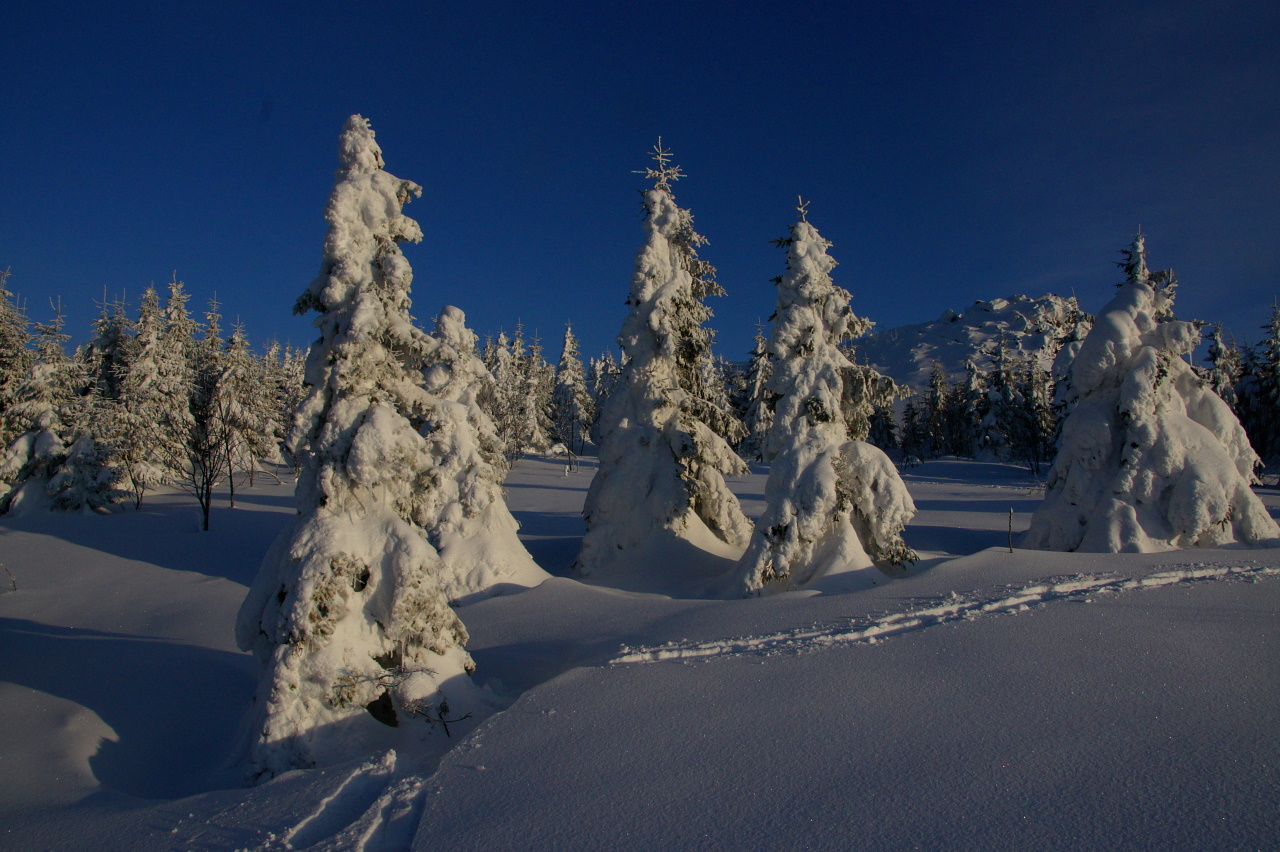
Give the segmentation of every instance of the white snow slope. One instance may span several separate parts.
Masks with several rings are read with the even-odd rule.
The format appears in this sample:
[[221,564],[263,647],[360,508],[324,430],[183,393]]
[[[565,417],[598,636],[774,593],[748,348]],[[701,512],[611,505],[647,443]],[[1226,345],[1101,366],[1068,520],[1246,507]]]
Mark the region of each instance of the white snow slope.
[[[927,388],[934,363],[941,363],[950,382],[964,380],[967,360],[976,356],[983,348],[998,345],[1003,337],[1011,350],[1026,354],[1040,351],[1050,336],[1071,325],[1076,306],[1073,300],[1049,294],[1034,298],[1020,294],[975,303],[959,313],[949,309],[934,321],[873,332],[855,341],[853,360],[860,364],[868,364],[897,382],[918,390]],[[978,364],[985,367],[989,360],[980,357]]]
[[[293,511],[290,486],[261,485],[237,493],[237,510],[215,506],[211,533],[201,534],[193,504],[181,493],[149,497],[140,513],[6,518],[0,526],[0,561],[17,577],[17,592],[0,580],[0,850],[865,849],[1280,849],[1280,550],[1205,550],[1121,555],[1008,552],[1009,509],[1019,532],[1040,498],[1022,472],[1006,465],[942,460],[913,468],[904,477],[921,512],[904,534],[922,560],[891,583],[848,594],[787,593],[759,600],[699,600],[603,588],[558,576],[530,590],[462,607],[478,678],[502,698],[504,711],[450,725],[452,748],[441,760],[414,765],[389,753],[323,770],[292,772],[255,789],[240,788],[231,766],[257,667],[231,641],[235,611],[268,543]],[[508,479],[509,499],[531,553],[552,574],[564,574],[582,537],[579,508],[594,465],[565,476],[562,463],[527,457]],[[731,484],[751,516],[760,513],[763,469]],[[1262,489],[1262,497],[1275,515],[1280,492]]]

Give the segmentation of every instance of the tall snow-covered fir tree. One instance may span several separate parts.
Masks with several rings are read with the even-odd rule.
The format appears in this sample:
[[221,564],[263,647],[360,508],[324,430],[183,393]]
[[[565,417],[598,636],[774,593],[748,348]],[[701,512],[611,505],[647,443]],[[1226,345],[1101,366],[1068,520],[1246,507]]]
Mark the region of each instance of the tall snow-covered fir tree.
[[517,536],[519,527],[504,501],[503,482],[507,469],[502,443],[492,422],[479,403],[480,394],[494,381],[476,352],[476,336],[466,325],[463,311],[447,305],[437,317],[433,338],[437,345],[426,362],[425,381],[432,398],[422,429],[436,461],[424,499],[430,501],[422,525],[443,562],[442,589],[452,603],[462,603],[508,590],[536,586],[549,577],[533,560]]
[[1205,356],[1209,366],[1202,371],[1202,375],[1215,393],[1235,411],[1237,403],[1236,386],[1242,375],[1242,362],[1240,352],[1234,345],[1224,342],[1222,325],[1218,324],[1204,334],[1210,345]]
[[12,430],[24,428],[10,424],[4,416],[9,407],[16,401],[18,385],[25,380],[34,355],[29,348],[30,341],[29,322],[14,300],[14,295],[7,288],[9,274],[8,270],[0,272],[0,448],[5,447],[19,433]]
[[776,395],[767,388],[773,368],[764,325],[758,325],[747,368],[745,393],[745,410],[742,418],[746,429],[746,435],[739,446],[739,453],[746,457],[763,460],[768,436],[773,423]]
[[1074,405],[1062,425],[1060,449],[1048,476],[1046,495],[1022,540],[1024,546],[1049,550],[1097,552],[1148,552],[1195,546],[1216,546],[1230,542],[1261,543],[1276,540],[1280,531],[1250,487],[1258,460],[1237,418],[1183,358],[1200,340],[1196,324],[1174,320],[1172,310],[1175,286],[1171,272],[1151,273],[1147,268],[1144,236],[1140,232],[1124,254],[1125,279],[1083,342],[1072,366],[1070,386]]
[[572,452],[579,453],[589,438],[589,430],[594,415],[592,402],[587,386],[576,338],[573,334],[571,324],[566,323],[561,355],[556,368],[553,398],[556,438],[567,445]]
[[[140,507],[146,492],[164,480],[168,470],[162,448],[173,444],[167,425],[172,401],[166,395],[179,392],[162,379],[160,363],[163,359],[163,317],[158,293],[153,286],[143,292],[133,335],[125,346],[123,375],[119,379],[117,404],[113,409],[107,427],[113,450],[113,462],[120,467],[123,477],[122,483],[131,492],[136,507]],[[188,399],[184,394],[182,401],[185,408]]]
[[298,513],[267,554],[238,616],[237,643],[254,651],[264,667],[252,719],[251,774],[260,779],[291,769],[343,760],[379,748],[420,749],[435,722],[463,715],[478,695],[468,676],[474,666],[463,646],[468,634],[442,589],[444,565],[425,528],[439,519],[439,458],[420,430],[439,409],[424,377],[440,347],[437,340],[413,326],[409,313],[411,270],[397,243],[421,240],[422,230],[401,210],[422,188],[384,172],[382,154],[367,120],[355,114],[346,123],[339,143],[340,167],[324,214],[328,225],[320,274],[297,301],[298,312],[316,311],[320,336],[309,352],[306,381],[310,388],[295,420],[294,447],[305,446],[305,460],[296,491]]
[[592,443],[598,444],[601,442],[600,425],[606,402],[616,387],[621,373],[621,368],[610,351],[606,351],[601,357],[591,359],[587,375],[587,380],[593,406],[593,417],[590,427],[590,436]]
[[113,486],[119,474],[108,466],[103,446],[95,439],[93,417],[96,412],[96,396],[91,393],[84,362],[67,357],[64,346],[69,337],[64,333],[60,305],[51,324],[37,324],[36,359],[16,391],[16,399],[4,415],[20,433],[0,454],[0,514],[20,509],[101,510],[124,495]]
[[[836,262],[826,253],[830,245],[807,220],[805,203],[799,206],[800,218],[780,244],[787,249],[787,273],[777,281],[778,297],[768,349],[775,365],[767,387],[778,396],[774,419],[765,449],[765,459],[772,462],[765,490],[766,505],[739,565],[740,589],[748,594],[802,587],[827,577],[869,569],[878,561],[895,563],[915,558],[900,533],[916,510],[892,462],[879,449],[862,441],[849,441],[842,411],[843,373],[851,364],[838,347],[857,320],[849,306],[850,293],[831,282],[830,273]],[[868,571],[857,578],[858,584],[874,585],[880,572]]]
[[723,477],[744,474],[747,468],[723,436],[729,425],[720,419],[733,412],[722,411],[697,391],[704,380],[700,362],[710,358],[711,335],[703,324],[711,316],[702,298],[721,291],[714,281],[713,269],[696,255],[705,240],[693,230],[692,214],[676,205],[670,184],[682,175],[660,142],[655,150],[656,167],[644,172],[655,184],[643,194],[645,241],[637,257],[628,302],[630,309],[618,339],[627,362],[600,418],[600,465],[589,489],[583,511],[588,526],[575,567],[588,575],[663,533],[684,541],[714,540],[733,547],[745,546],[751,528]]
[[1235,394],[1239,416],[1254,448],[1266,464],[1280,463],[1280,305],[1275,305],[1267,323],[1262,327],[1265,333],[1257,345],[1246,349]]
[[543,357],[540,340],[534,337],[522,365],[522,391],[519,396],[521,407],[521,437],[526,448],[535,452],[545,452],[551,445],[550,434],[552,430],[551,403],[554,390],[554,371]]

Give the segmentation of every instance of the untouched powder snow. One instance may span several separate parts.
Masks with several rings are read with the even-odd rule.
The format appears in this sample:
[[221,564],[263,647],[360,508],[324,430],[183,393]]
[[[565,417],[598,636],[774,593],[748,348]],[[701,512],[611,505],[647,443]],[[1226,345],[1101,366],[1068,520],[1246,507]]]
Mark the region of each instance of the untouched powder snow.
[[[893,582],[855,593],[792,592],[746,600],[707,600],[622,590],[566,577],[582,534],[581,506],[593,465],[566,473],[563,462],[527,456],[507,476],[508,502],[531,554],[555,576],[535,588],[462,606],[477,683],[498,703],[451,727],[443,757],[382,751],[324,769],[290,772],[256,788],[243,788],[229,758],[254,688],[256,664],[233,646],[232,624],[254,562],[292,515],[292,482],[237,488],[237,510],[216,503],[211,533],[201,533],[194,500],[163,488],[138,511],[110,515],[29,515],[0,521],[0,559],[17,577],[18,591],[0,581],[0,848],[7,850],[315,850],[548,849],[1276,848],[1280,812],[1280,549],[1214,549],[1146,554],[1009,552],[1010,508],[1015,534],[1026,527],[1042,491],[1021,469],[994,463],[934,460],[902,474],[920,512],[903,535],[921,559]],[[766,469],[729,481],[749,516],[761,512]],[[1274,515],[1280,491],[1258,489]]]

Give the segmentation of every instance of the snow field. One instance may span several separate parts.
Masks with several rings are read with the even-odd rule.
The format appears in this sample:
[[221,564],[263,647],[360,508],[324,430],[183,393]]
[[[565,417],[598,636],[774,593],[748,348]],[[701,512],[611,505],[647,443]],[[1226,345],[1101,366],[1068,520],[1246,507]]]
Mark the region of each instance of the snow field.
[[[565,577],[584,525],[578,515],[593,465],[566,474],[562,460],[522,459],[507,479],[507,496],[529,550],[555,577],[538,587],[460,607],[479,684],[502,698],[502,711],[454,726],[443,758],[415,760],[386,752],[323,770],[291,772],[257,788],[237,788],[225,769],[251,701],[256,665],[231,642],[234,614],[269,542],[292,515],[291,487],[259,484],[238,493],[235,512],[216,504],[210,534],[199,533],[195,504],[180,493],[149,496],[140,513],[16,517],[0,524],[0,559],[17,575],[19,592],[0,592],[0,848],[19,850],[549,849],[1278,848],[1280,746],[1280,551],[1244,549],[1121,555],[1007,551],[1008,509],[1015,508],[1015,533],[1024,528],[1039,496],[1023,472],[1003,465],[942,460],[911,469],[903,476],[921,512],[903,534],[922,559],[887,583],[856,594],[787,593],[753,600],[692,599],[621,590]],[[749,515],[759,513],[765,472],[729,480]],[[1273,515],[1280,502],[1274,489],[1259,489]]]

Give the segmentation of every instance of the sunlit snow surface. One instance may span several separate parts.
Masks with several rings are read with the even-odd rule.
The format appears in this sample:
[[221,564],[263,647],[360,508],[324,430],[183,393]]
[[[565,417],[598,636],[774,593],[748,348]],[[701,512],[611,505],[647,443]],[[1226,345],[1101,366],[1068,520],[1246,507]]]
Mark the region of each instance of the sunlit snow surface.
[[[556,578],[533,590],[462,607],[479,680],[505,698],[506,711],[450,726],[452,750],[436,763],[411,764],[388,753],[330,769],[292,773],[256,789],[238,789],[231,761],[257,668],[231,641],[234,614],[264,550],[291,512],[291,485],[258,484],[237,493],[237,510],[215,505],[210,534],[199,533],[196,509],[180,494],[149,497],[141,513],[6,518],[0,526],[0,560],[17,578],[18,592],[0,591],[0,841],[2,849],[541,849],[1280,848],[1280,550],[1203,550],[1124,555],[1008,552],[1008,528],[1023,529],[1041,494],[1025,473],[1005,465],[957,461],[930,462],[904,474],[920,513],[904,534],[922,560],[891,583],[850,594],[791,593],[763,599],[723,601],[654,595],[662,583],[630,576],[643,591],[625,591],[563,578],[583,530],[577,514],[593,465],[566,474],[562,462],[525,458],[511,472],[507,495],[531,553]],[[751,516],[760,513],[764,476],[760,470],[731,484]],[[657,573],[678,587],[680,566],[668,558]],[[1259,491],[1275,515],[1280,493]]]

